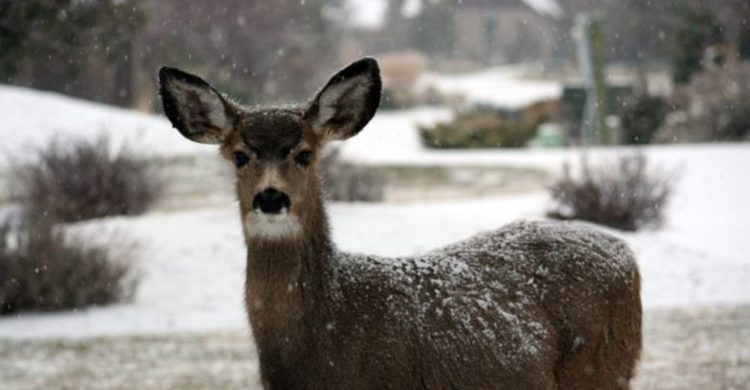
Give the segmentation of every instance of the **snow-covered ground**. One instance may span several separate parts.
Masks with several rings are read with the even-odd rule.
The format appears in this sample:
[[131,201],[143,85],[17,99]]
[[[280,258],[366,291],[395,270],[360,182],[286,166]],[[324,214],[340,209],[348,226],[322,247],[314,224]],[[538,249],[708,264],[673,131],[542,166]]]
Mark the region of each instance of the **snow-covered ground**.
[[[0,107],[3,113],[3,122],[0,128],[0,136],[3,141],[0,145],[0,156],[16,157],[29,147],[38,147],[44,145],[55,137],[93,139],[101,135],[107,135],[116,145],[128,143],[138,147],[140,152],[147,153],[171,154],[200,153],[214,150],[194,143],[184,141],[179,133],[172,129],[166,118],[72,98],[61,94],[38,91],[26,88],[4,85],[0,85]],[[0,165],[8,163],[6,159],[0,158]]]
[[[25,314],[0,320],[0,337],[90,336],[103,334],[164,332],[220,329],[241,327],[246,323],[242,308],[242,283],[244,276],[244,251],[235,204],[228,204],[221,207],[172,213],[156,213],[136,218],[117,218],[92,224],[102,239],[119,240],[121,235],[140,242],[137,271],[143,278],[134,303],[61,314]],[[669,208],[667,225],[661,230],[629,234],[613,232],[626,240],[638,254],[643,275],[643,297],[646,307],[710,305],[750,302],[750,208],[745,206],[750,194],[750,183],[742,167],[750,165],[750,146],[716,146],[691,148],[656,148],[648,152],[658,161],[681,163],[682,169],[674,199]],[[447,202],[400,204],[332,204],[330,210],[335,241],[342,249],[388,255],[404,255],[422,252],[518,219],[542,217],[547,201],[545,192],[519,195]]]
[[558,99],[562,96],[563,84],[557,80],[548,80],[531,77],[530,72],[534,70],[533,66],[526,64],[491,68],[465,74],[449,75],[426,75],[420,81],[420,88],[430,87],[443,94],[463,96],[468,104],[477,104],[497,107],[507,109],[519,109],[540,101]]
[[[0,84],[0,106],[4,114],[0,134],[3,141],[0,145],[0,156],[24,156],[21,152],[29,147],[43,146],[54,137],[69,139],[93,139],[105,134],[116,144],[131,144],[137,147],[136,152],[166,156],[202,153],[216,153],[216,146],[187,142],[170,124],[163,116],[138,112],[72,98],[59,94]],[[403,112],[380,112],[366,130],[371,136],[381,140],[374,143],[378,154],[404,154],[388,149],[393,148],[412,150],[419,147],[416,135],[411,133],[416,124],[430,124],[436,121],[448,119],[451,115],[449,109],[422,108]],[[0,157],[0,165],[5,164],[9,161]],[[408,139],[408,144],[404,145],[404,139]]]
[[[384,0],[348,0],[344,3],[348,13],[345,23],[346,22],[349,26],[375,30],[382,27],[385,19],[385,15],[388,5],[388,1]],[[556,18],[562,16],[563,11],[557,0],[521,0],[532,9],[541,14]],[[403,4],[401,11],[402,15],[408,17],[412,17],[420,12],[421,6],[420,0],[406,0]]]
[[[244,328],[246,322],[242,307],[242,287],[244,276],[244,250],[235,204],[176,212],[155,212],[144,216],[91,222],[79,228],[93,239],[123,242],[138,240],[136,272],[142,280],[133,303],[67,313],[45,314],[26,313],[0,319],[0,337],[79,337],[114,334],[136,334]],[[654,163],[667,168],[679,167],[674,198],[667,211],[668,221],[663,229],[632,234],[616,233],[633,247],[639,258],[643,276],[643,297],[646,308],[750,303],[750,231],[750,179],[745,168],[750,166],[750,145],[661,146],[644,149]],[[331,204],[330,211],[335,241],[342,249],[388,255],[416,254],[518,219],[543,217],[548,200],[544,192],[442,202],[397,204]],[[5,140],[1,153],[19,152],[23,145],[43,142],[55,134],[93,137],[101,127],[117,140],[136,138],[157,154],[214,153],[215,148],[187,142],[161,118],[89,103],[81,103],[62,96],[0,86],[0,105],[8,114],[0,131]],[[534,150],[461,152],[424,150],[418,141],[415,124],[443,119],[451,114],[444,109],[424,109],[378,114],[373,122],[358,136],[342,145],[344,158],[373,165],[394,163],[431,165],[474,164],[527,166],[557,171],[565,160],[574,159],[578,152]],[[592,149],[591,156],[614,156],[628,149]]]

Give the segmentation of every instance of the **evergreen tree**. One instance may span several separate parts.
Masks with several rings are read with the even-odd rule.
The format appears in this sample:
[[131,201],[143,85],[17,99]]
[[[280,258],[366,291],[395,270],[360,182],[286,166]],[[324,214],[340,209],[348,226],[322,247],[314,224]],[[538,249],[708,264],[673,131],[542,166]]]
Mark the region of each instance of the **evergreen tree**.
[[0,70],[2,74],[2,82],[24,85],[112,103],[129,104],[132,93],[132,83],[116,82],[116,79],[129,80],[133,77],[129,49],[135,34],[145,19],[138,0],[110,0],[88,1],[66,0],[0,0]]
[[672,68],[674,82],[682,84],[688,82],[693,74],[701,70],[705,51],[708,47],[725,41],[724,29],[712,13],[706,10],[698,11],[691,9],[686,9],[682,15],[681,22],[677,31],[675,45],[672,58]]
[[740,58],[746,61],[750,61],[750,21],[748,21],[748,24],[742,27],[740,33],[738,46]]
[[337,7],[340,1],[316,0],[277,0],[271,1],[215,0],[211,2],[186,2],[182,0],[151,0],[154,23],[149,25],[147,39],[151,45],[146,62],[152,70],[164,64],[171,64],[199,74],[210,80],[218,88],[243,101],[254,103],[263,103],[270,100],[298,100],[308,96],[323,77],[317,72],[334,66],[337,40],[335,26],[327,16],[327,12]]

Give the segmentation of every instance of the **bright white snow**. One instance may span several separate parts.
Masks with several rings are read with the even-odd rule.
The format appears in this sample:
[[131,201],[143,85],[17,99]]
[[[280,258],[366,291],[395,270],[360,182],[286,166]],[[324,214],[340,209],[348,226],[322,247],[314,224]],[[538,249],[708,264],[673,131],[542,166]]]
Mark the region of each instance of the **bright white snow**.
[[471,73],[451,75],[427,75],[419,82],[422,88],[429,86],[444,94],[463,96],[468,104],[479,104],[508,109],[518,109],[544,100],[559,99],[562,94],[562,82],[535,78],[528,75],[530,69],[529,65],[514,65],[485,69]]
[[[93,139],[106,133],[116,145],[124,143],[132,144],[142,153],[179,154],[216,151],[212,147],[184,141],[183,137],[176,130],[172,129],[166,118],[77,99],[51,92],[42,92],[26,88],[4,85],[0,85],[0,104],[3,114],[3,123],[0,127],[0,137],[3,141],[0,147],[0,156],[15,156],[26,148],[44,145],[57,135],[63,139],[76,138]],[[5,164],[9,161],[0,159],[0,164]]]
[[[167,156],[197,153],[216,153],[216,146],[187,142],[165,117],[128,110],[72,98],[60,94],[4,85],[0,85],[0,106],[3,110],[3,124],[0,128],[0,136],[3,141],[0,145],[0,156],[16,156],[26,148],[43,146],[54,137],[65,139],[94,139],[101,135],[106,135],[117,145],[125,143],[138,147],[137,152]],[[369,125],[364,133],[372,141],[369,146],[375,146],[368,155],[379,155],[384,157],[390,154],[403,155],[396,150],[412,151],[420,147],[418,138],[412,130],[417,123],[431,124],[438,120],[448,120],[451,115],[448,109],[420,108],[403,112],[380,112]],[[0,166],[9,162],[0,158]],[[402,143],[404,139],[408,139],[407,144]]]
[[[347,0],[345,4],[346,8],[349,13],[348,24],[353,27],[367,28],[375,30],[380,28],[384,25],[385,14],[388,4],[387,0]],[[533,10],[543,15],[554,17],[558,17],[562,16],[563,11],[557,0],[521,0]],[[419,13],[421,9],[421,2],[417,0],[407,0],[402,10],[402,14],[407,17],[412,17]],[[461,7],[461,1],[458,1],[458,7]]]

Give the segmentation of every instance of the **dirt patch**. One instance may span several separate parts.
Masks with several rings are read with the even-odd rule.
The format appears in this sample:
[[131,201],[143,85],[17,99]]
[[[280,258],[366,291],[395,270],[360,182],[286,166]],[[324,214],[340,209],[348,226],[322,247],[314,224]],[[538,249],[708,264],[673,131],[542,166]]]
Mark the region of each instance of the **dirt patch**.
[[[248,335],[243,331],[206,334],[114,337],[77,340],[0,340],[0,382],[5,389],[78,389],[82,388],[141,389],[259,389],[257,359]],[[749,389],[750,376],[750,306],[735,307],[647,311],[645,318],[645,351],[634,386],[635,390],[703,389],[710,390]]]

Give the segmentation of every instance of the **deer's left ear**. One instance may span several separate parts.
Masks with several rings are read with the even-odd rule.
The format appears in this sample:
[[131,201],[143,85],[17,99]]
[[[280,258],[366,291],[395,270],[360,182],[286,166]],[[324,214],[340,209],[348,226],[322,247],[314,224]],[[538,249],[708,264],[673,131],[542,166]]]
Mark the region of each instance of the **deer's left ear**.
[[342,140],[356,135],[369,122],[376,112],[380,101],[382,85],[377,61],[371,58],[363,58],[351,64],[336,74],[316,96],[305,113],[305,119],[309,121],[315,131],[331,140]]
[[185,137],[195,142],[215,144],[223,142],[232,131],[233,122],[237,109],[236,105],[228,100],[201,78],[174,68],[162,67],[159,72],[160,93],[165,114],[174,126]]

